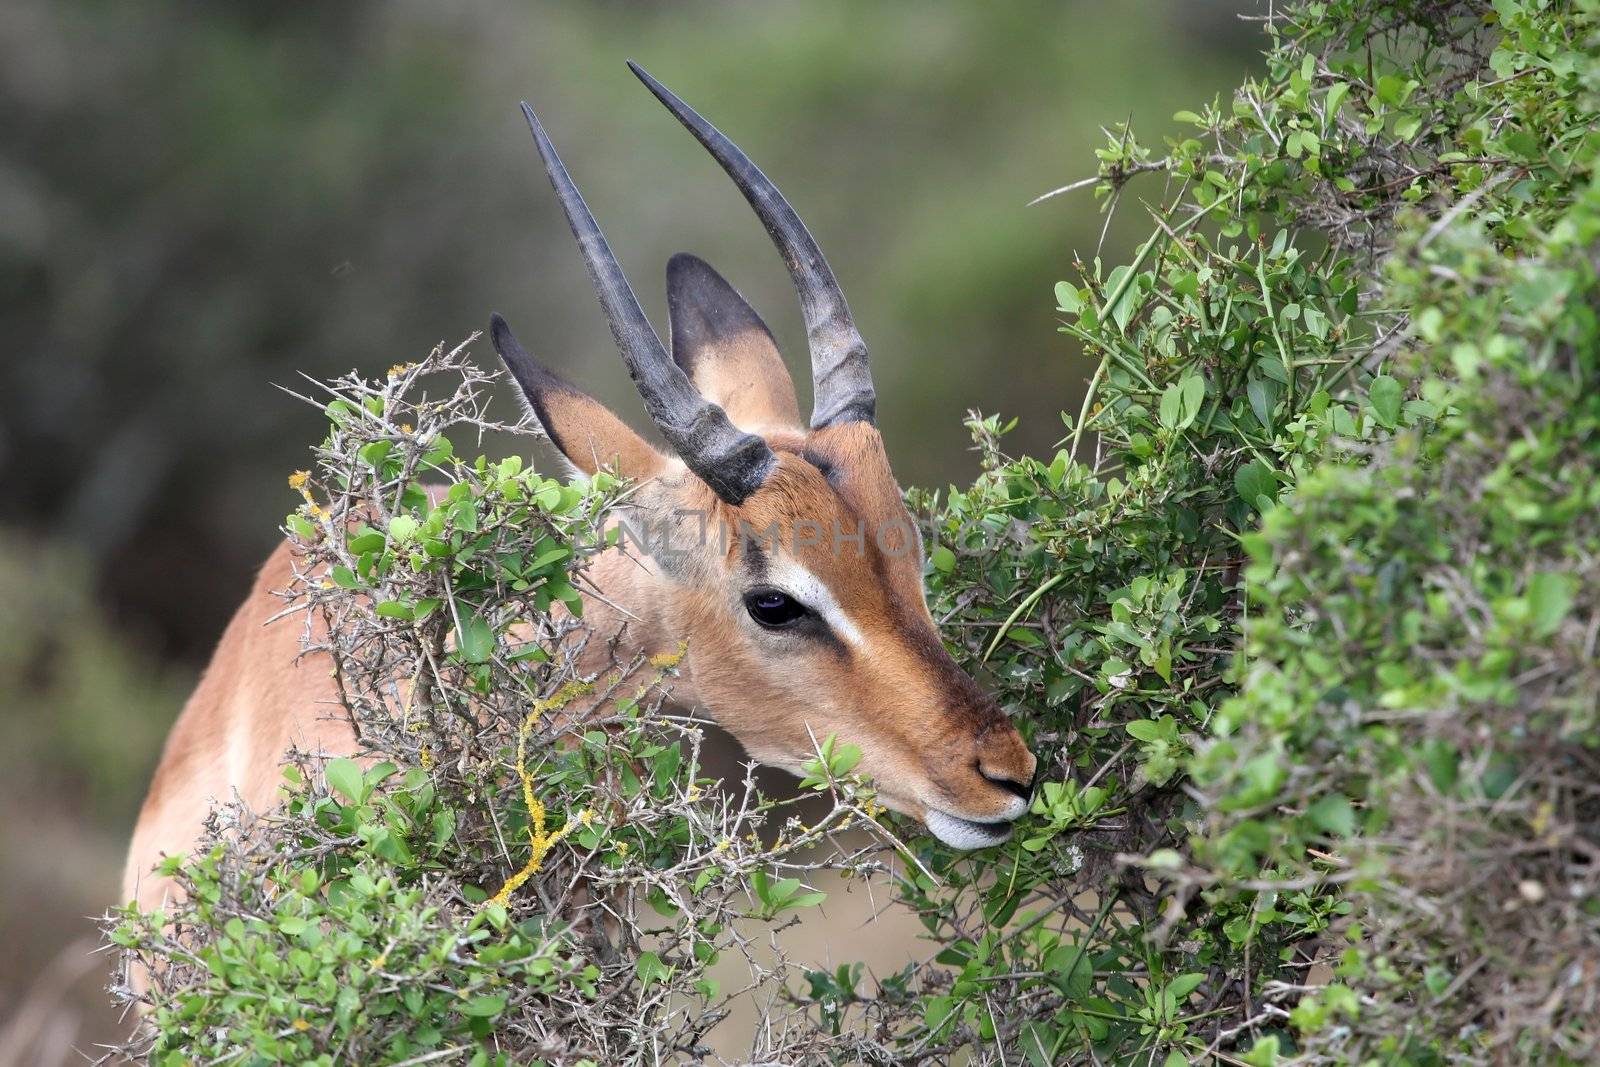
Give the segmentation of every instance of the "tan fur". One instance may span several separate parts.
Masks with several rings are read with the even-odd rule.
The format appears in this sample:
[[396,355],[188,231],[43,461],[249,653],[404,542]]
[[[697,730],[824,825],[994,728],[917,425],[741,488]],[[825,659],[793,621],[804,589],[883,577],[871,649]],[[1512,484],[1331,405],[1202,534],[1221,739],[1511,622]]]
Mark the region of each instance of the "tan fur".
[[283,753],[293,746],[312,753],[349,754],[355,747],[354,731],[340,706],[328,655],[316,653],[300,655],[306,615],[298,612],[269,623],[287,605],[272,593],[288,588],[292,575],[292,552],[286,543],[273,552],[227,628],[208,668],[170,733],[155,776],[136,825],[125,870],[123,896],[147,909],[156,906],[172,887],[149,872],[162,855],[184,852],[196,838],[212,805],[238,797],[255,812],[269,809],[276,802]]
[[793,382],[770,335],[765,330],[751,329],[719,342],[715,347],[694,354],[690,376],[697,390],[723,407],[735,425],[754,430],[798,428],[801,424]]
[[584,394],[574,391],[558,393],[561,402],[542,405],[538,414],[547,434],[573,464],[586,473],[592,473],[602,467],[635,472],[634,477],[647,478],[660,471],[666,463],[666,458],[641,437],[632,431],[608,409]]

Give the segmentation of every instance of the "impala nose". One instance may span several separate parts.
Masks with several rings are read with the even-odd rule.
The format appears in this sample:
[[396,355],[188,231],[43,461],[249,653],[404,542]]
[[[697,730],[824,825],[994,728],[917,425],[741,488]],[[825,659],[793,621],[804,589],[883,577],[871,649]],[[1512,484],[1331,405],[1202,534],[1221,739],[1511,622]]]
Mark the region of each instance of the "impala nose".
[[980,737],[973,769],[985,782],[1016,797],[1013,818],[1020,816],[1031,805],[1035,784],[1038,777],[1038,760],[1028,749],[1020,734],[1008,726],[1003,730],[990,730]]
[[1012,793],[1030,805],[1033,799],[1038,778],[1036,773],[1025,783],[1007,775],[999,774],[993,774],[983,768],[980,764],[977,768],[979,774],[984,780],[997,787]]

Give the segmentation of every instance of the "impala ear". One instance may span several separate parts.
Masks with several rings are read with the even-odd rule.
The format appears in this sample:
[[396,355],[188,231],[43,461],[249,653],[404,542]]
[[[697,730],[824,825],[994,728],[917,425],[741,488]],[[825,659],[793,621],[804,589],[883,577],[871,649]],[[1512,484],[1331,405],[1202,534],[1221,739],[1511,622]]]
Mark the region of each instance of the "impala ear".
[[708,264],[692,254],[680,253],[671,258],[666,272],[672,356],[703,396],[722,407],[735,424],[745,428],[760,426],[800,427],[794,385],[768,328],[742,296]]
[[604,465],[629,478],[642,479],[655,475],[665,466],[667,459],[600,403],[567,382],[523,350],[501,315],[491,315],[490,332],[494,347],[517,384],[526,403],[551,442],[574,467],[586,474],[592,474]]

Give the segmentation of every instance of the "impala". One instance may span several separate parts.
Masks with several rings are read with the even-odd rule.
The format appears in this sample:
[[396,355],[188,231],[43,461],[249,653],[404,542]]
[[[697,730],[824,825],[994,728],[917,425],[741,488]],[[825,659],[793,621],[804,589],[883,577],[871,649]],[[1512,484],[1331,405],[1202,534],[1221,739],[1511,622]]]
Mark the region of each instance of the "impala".
[[[860,746],[860,770],[874,779],[885,805],[915,818],[952,847],[977,848],[1001,842],[1027,807],[1036,761],[1002,711],[948,655],[927,607],[922,586],[922,549],[874,423],[875,399],[867,353],[833,273],[794,209],[741,150],[642,69],[629,66],[723,167],[760,218],[788,267],[803,310],[815,387],[809,427],[800,421],[795,391],[770,331],[745,300],[702,260],[680,253],[667,267],[671,349],[663,346],[534,112],[522,105],[532,136],[583,255],[623,359],[671,453],[656,449],[615,415],[527,354],[498,314],[491,319],[492,341],[543,431],[568,463],[583,473],[607,467],[637,482],[635,509],[657,518],[658,536],[635,539],[644,555],[605,551],[590,566],[589,577],[604,595],[589,611],[589,624],[648,654],[688,646],[673,700],[703,708],[761,762],[796,771],[829,733]],[[331,755],[352,753],[356,739],[346,722],[328,715],[338,699],[326,656],[301,655],[302,624],[270,620],[282,606],[271,594],[291,583],[291,548],[285,543],[269,558],[173,729],[133,835],[124,894],[150,908],[171,887],[149,873],[161,854],[185,851],[197,837],[210,803],[237,795],[256,811],[274,803],[281,758],[290,746]],[[708,526],[718,530],[777,532],[779,537],[700,537]]]

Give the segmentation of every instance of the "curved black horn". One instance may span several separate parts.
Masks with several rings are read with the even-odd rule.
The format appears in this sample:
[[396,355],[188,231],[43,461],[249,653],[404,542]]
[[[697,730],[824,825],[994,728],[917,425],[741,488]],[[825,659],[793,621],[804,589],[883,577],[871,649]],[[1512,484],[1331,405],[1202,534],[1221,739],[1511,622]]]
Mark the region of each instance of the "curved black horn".
[[615,340],[650,416],[685,464],[723,500],[736,506],[760,487],[776,464],[776,456],[762,438],[735,428],[721,407],[706,400],[669,356],[647,318],[595,220],[562,163],[534,111],[525,101],[521,106],[550,179],[581,250]]
[[812,427],[816,429],[842,422],[875,420],[875,400],[866,345],[854,324],[843,293],[814,239],[780,191],[735,144],[633,61],[628,67],[701,143],[729,175],[760,218],[785,261],[800,299],[808,335],[814,382]]

